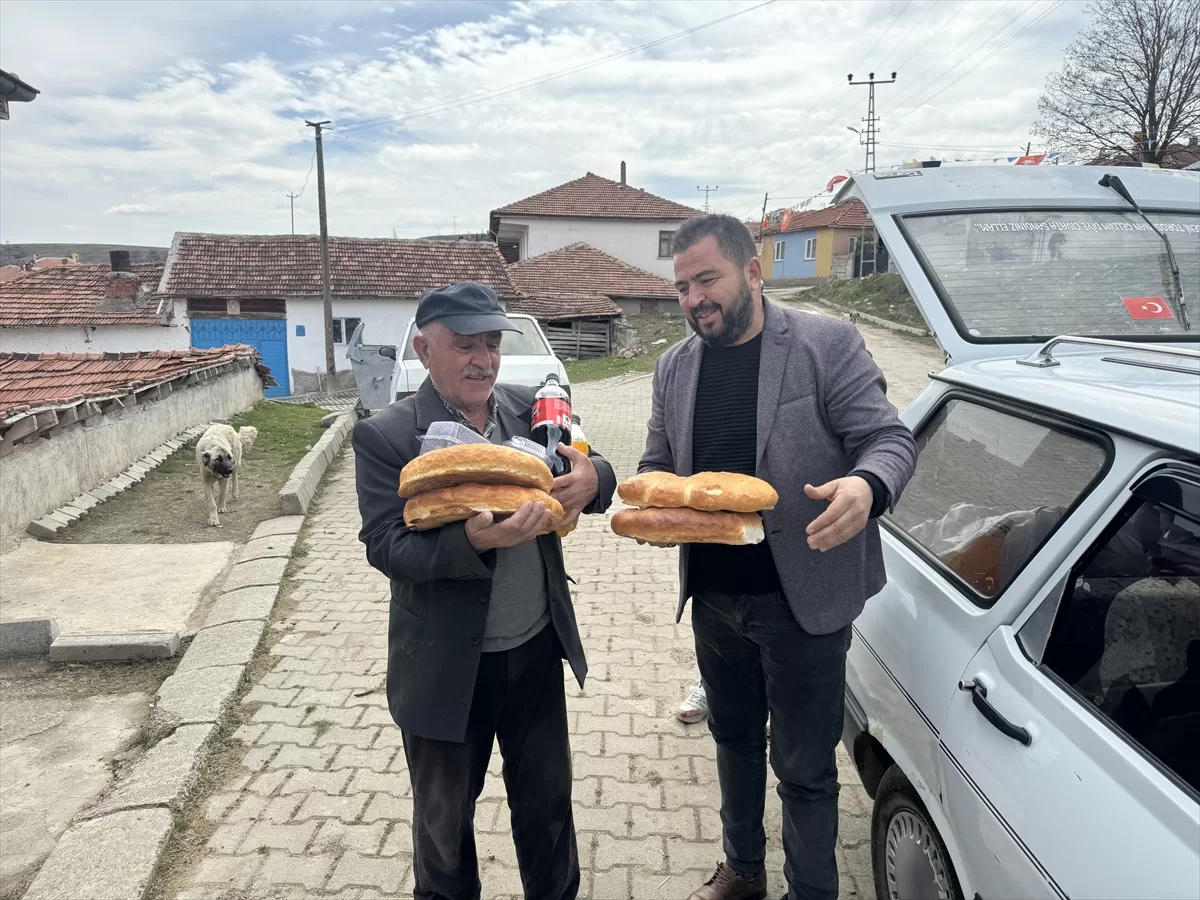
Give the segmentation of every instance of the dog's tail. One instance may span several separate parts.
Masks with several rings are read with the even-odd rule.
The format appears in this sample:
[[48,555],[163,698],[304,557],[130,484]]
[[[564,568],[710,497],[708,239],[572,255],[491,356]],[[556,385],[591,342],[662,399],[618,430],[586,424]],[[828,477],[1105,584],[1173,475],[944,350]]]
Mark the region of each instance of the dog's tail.
[[250,426],[244,426],[238,432],[239,441],[243,450],[250,448],[253,444],[258,434],[257,428]]

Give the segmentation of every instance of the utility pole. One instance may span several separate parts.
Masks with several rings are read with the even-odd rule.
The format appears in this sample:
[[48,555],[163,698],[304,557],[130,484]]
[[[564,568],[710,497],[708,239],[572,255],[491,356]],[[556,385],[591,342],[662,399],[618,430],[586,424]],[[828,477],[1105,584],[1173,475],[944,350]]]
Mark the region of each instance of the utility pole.
[[866,146],[865,161],[865,172],[871,172],[875,171],[877,128],[878,118],[875,114],[875,84],[890,84],[895,82],[897,73],[893,71],[890,80],[875,80],[875,72],[870,72],[868,81],[853,81],[853,73],[847,75],[850,86],[869,85],[869,95],[868,116],[863,120],[866,124],[866,131],[861,137]]
[[290,192],[286,195],[289,197],[291,209],[291,234],[295,236],[294,215],[294,201],[299,195]]
[[707,186],[701,187],[698,185],[696,190],[705,192],[705,197],[704,210],[706,214],[710,212],[709,201],[709,193],[717,191],[720,186],[715,186],[711,187]]
[[325,337],[325,349],[327,376],[327,391],[332,384],[335,372],[329,252],[325,183],[323,162],[322,127],[330,121],[312,122],[306,120],[306,125],[315,129],[315,148],[317,165],[322,277],[323,310]]

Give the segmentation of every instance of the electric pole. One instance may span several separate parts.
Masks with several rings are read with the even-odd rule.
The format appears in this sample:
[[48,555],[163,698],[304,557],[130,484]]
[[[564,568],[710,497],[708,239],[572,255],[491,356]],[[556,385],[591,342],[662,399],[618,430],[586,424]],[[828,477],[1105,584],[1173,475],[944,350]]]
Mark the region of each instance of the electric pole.
[[323,312],[325,336],[325,350],[327,374],[327,392],[333,383],[335,372],[330,272],[326,199],[323,159],[322,127],[330,121],[312,122],[306,121],[306,125],[315,129],[315,147],[317,168],[322,275]]
[[709,193],[717,191],[720,186],[715,186],[711,187],[707,186],[701,187],[698,184],[697,191],[703,191],[705,194],[704,210],[706,214],[710,212],[709,201]]
[[853,73],[848,75],[848,82],[850,86],[869,85],[869,95],[868,116],[863,120],[866,124],[866,131],[860,137],[866,147],[865,160],[865,172],[871,172],[875,171],[877,128],[878,118],[875,114],[875,84],[890,84],[895,82],[897,73],[893,71],[890,80],[876,80],[874,72],[870,72],[868,81],[853,81]]
[[299,195],[288,192],[287,196],[289,197],[291,209],[291,234],[295,236],[294,215],[294,201]]

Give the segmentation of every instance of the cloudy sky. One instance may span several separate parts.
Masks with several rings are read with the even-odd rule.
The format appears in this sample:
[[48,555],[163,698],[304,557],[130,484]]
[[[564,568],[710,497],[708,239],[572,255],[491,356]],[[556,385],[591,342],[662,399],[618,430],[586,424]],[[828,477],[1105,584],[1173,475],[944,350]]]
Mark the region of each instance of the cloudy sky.
[[330,228],[333,234],[407,237],[486,228],[488,210],[590,172],[615,179],[625,159],[631,184],[681,202],[702,205],[696,185],[720,185],[710,201],[715,209],[744,217],[756,216],[766,190],[785,207],[822,190],[829,177],[863,165],[857,136],[846,130],[866,115],[866,87],[847,87],[846,75],[899,70],[898,83],[877,88],[881,128],[880,167],[915,157],[969,158],[1013,153],[1028,140],[1040,87],[1086,20],[1082,0],[763,0],[452,2],[321,0],[182,0],[150,3],[143,0],[6,0],[0,8],[0,64],[43,92],[33,103],[11,105],[11,121],[0,123],[0,240],[168,244],[174,230],[285,234],[290,229],[288,191],[302,194],[295,204],[297,232],[318,230],[312,131],[303,119],[332,119],[325,152]]

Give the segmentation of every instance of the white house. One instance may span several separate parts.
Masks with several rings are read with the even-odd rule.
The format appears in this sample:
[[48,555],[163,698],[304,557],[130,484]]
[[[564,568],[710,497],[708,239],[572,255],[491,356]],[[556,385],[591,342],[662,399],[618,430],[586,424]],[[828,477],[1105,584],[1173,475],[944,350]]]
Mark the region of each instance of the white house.
[[626,184],[622,162],[622,179],[618,183],[589,172],[584,176],[491,212],[489,229],[508,263],[521,261],[577,243],[585,243],[638,268],[670,280],[674,278],[670,249],[671,237],[683,221],[704,214],[699,210],[662,198]]
[[[278,383],[266,396],[327,389],[320,247],[317,235],[244,235],[176,233],[162,280],[162,293],[186,309],[193,347],[214,347],[241,343],[256,347]],[[516,296],[497,246],[490,242],[450,242],[330,237],[331,290],[337,386],[353,387],[345,345],[359,323],[364,323],[364,342],[399,345],[422,292],[461,281],[474,281],[491,286],[504,301]]]
[[0,283],[0,353],[89,353],[187,349],[190,337],[182,315],[177,315],[173,304],[158,293],[163,264],[128,265],[128,252],[115,251],[115,268],[101,264],[73,264],[33,270],[14,280]]

